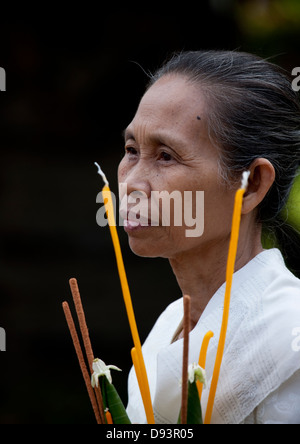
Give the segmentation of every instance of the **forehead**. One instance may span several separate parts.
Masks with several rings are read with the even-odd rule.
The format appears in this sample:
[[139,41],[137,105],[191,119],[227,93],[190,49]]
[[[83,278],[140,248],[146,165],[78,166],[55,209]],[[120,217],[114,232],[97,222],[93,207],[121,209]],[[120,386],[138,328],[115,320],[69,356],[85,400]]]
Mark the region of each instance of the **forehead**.
[[135,116],[128,128],[128,132],[135,132],[139,126],[147,127],[147,129],[166,129],[175,130],[190,134],[195,132],[199,133],[199,131],[203,132],[203,127],[205,119],[205,104],[203,95],[199,89],[182,76],[165,76],[160,79],[151,86],[142,98]]

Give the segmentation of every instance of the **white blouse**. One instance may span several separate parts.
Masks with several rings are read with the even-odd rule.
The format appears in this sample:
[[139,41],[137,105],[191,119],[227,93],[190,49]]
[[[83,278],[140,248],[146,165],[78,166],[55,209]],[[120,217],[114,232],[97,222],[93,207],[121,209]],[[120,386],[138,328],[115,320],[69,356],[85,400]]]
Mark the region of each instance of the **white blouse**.
[[[217,424],[300,424],[300,281],[286,267],[278,249],[271,249],[263,252],[234,274],[229,321],[223,358],[211,422]],[[183,317],[183,304],[181,298],[168,306],[158,319],[143,346],[143,353],[149,382],[156,424],[176,424],[180,408],[181,392],[180,384],[182,368],[182,357],[183,339],[172,343],[172,338]],[[206,370],[208,381],[207,387],[203,392],[201,403],[204,417],[206,408],[218,343],[223,310],[225,284],[223,284],[211,299],[194,329],[190,332],[189,351],[189,363],[198,362],[199,354],[203,338],[207,331],[212,330],[214,335],[209,344],[206,363]],[[128,415],[133,423],[146,423],[146,418],[134,370],[132,367],[128,380]]]

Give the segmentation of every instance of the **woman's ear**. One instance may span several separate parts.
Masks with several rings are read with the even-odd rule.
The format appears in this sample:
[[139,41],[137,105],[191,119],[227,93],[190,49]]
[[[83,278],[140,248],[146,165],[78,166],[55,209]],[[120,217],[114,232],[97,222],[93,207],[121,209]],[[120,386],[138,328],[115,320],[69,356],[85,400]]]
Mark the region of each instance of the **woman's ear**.
[[251,165],[249,169],[250,173],[249,181],[248,186],[244,195],[242,211],[242,214],[247,214],[254,210],[261,203],[273,184],[275,179],[275,170],[271,162],[264,158],[257,158]]

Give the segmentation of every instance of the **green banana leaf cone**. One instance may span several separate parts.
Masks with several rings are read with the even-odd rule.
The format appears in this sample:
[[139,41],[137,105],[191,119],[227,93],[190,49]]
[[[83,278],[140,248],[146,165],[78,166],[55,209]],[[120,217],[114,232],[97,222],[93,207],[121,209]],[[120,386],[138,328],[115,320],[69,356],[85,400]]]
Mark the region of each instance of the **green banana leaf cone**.
[[102,376],[98,379],[100,379],[104,409],[104,410],[108,408],[111,414],[112,418],[114,424],[131,424],[125,408],[120,397],[119,397],[118,393],[113,384],[109,382],[106,376]]
[[[187,418],[187,424],[203,424],[202,413],[201,405],[198,392],[197,386],[195,381],[192,383],[188,382],[188,395]],[[178,424],[181,424],[181,410],[179,416],[178,420]]]

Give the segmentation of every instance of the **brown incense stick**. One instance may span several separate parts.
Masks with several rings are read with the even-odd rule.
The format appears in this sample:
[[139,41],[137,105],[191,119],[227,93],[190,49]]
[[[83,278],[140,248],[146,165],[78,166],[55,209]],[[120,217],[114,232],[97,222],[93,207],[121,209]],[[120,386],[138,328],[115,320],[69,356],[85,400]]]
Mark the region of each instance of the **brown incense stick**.
[[91,385],[91,381],[89,373],[85,363],[84,357],[81,348],[79,339],[77,334],[75,325],[72,316],[69,306],[67,302],[63,302],[62,304],[66,319],[72,339],[82,373],[86,386],[90,399],[94,413],[96,418],[97,424],[105,423],[101,419],[96,399],[95,394]]
[[95,385],[94,389],[98,406],[102,423],[105,424],[105,420],[104,415],[105,415],[104,411],[103,400],[101,392],[100,385],[97,388]]
[[93,364],[94,356],[90,339],[88,329],[84,312],[82,304],[79,290],[76,278],[69,279],[70,286],[76,311],[78,319],[84,345],[86,353],[89,366],[91,373],[93,373],[92,364]]
[[[84,311],[77,282],[76,278],[70,278],[69,282],[77,315],[83,342],[91,374],[94,372],[92,367],[94,359],[94,354],[92,348]],[[94,388],[96,395],[96,397],[102,422],[105,424],[103,401],[101,393],[100,387],[96,387]]]
[[183,353],[182,376],[182,388],[181,411],[181,423],[186,425],[187,421],[187,415],[188,393],[188,365],[189,343],[190,319],[190,296],[185,295],[183,299],[184,307],[183,333]]

